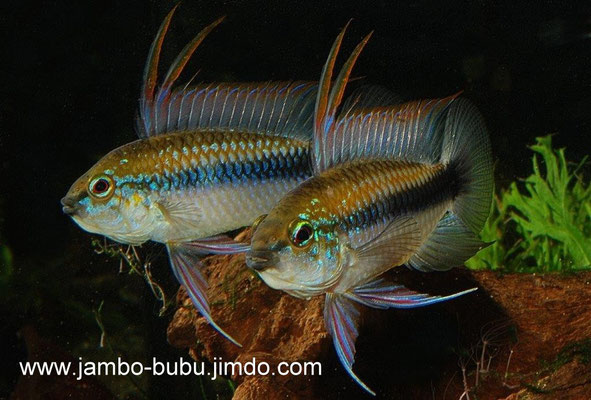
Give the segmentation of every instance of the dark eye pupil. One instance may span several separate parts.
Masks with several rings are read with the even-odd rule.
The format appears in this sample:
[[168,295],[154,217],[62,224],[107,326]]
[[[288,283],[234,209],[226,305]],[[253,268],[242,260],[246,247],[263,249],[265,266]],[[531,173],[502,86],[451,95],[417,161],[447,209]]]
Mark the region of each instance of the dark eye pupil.
[[302,226],[298,231],[295,238],[297,243],[301,243],[307,241],[311,236],[311,231],[309,227],[307,226]]
[[109,183],[104,179],[99,179],[95,184],[93,189],[95,193],[99,193],[97,194],[103,193],[108,190],[109,186]]

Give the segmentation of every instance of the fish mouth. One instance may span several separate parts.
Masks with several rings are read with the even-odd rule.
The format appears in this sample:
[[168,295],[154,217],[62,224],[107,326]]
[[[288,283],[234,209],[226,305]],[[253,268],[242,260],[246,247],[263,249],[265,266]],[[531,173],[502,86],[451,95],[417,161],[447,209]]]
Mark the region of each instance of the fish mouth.
[[61,199],[62,209],[62,210],[66,215],[71,216],[75,215],[77,210],[77,202],[73,199],[70,197],[66,196]]
[[257,271],[261,271],[270,267],[277,265],[279,261],[279,258],[276,253],[268,250],[252,250],[246,254],[246,263],[248,267]]

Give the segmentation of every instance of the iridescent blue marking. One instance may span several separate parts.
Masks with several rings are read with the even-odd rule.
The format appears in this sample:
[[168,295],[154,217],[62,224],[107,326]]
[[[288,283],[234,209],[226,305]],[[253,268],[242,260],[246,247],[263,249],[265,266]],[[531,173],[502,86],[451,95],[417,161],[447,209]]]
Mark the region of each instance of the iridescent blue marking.
[[175,188],[179,188],[180,184],[180,176],[177,174],[172,174],[171,177],[172,186]]
[[190,182],[191,185],[194,186],[196,185],[198,177],[197,178],[197,173],[192,169],[188,169],[189,178]]
[[242,176],[243,168],[243,164],[239,163],[235,163],[234,166],[235,173],[238,177]]
[[161,182],[162,180],[161,189],[165,191],[171,190],[170,189],[170,182],[166,177],[162,177]]
[[234,176],[233,165],[235,164],[231,163],[226,163],[224,164],[225,168],[225,173],[227,177],[233,178]]
[[124,197],[131,197],[136,191],[136,190],[126,185],[121,187],[121,196]]
[[207,179],[211,182],[215,182],[215,171],[212,165],[206,165],[205,168],[207,176]]
[[[178,151],[169,149],[169,159],[159,161],[164,164],[172,164],[161,173],[129,175],[114,178],[118,186],[129,186],[126,190],[125,195],[132,195],[131,189],[138,191],[146,190],[156,192],[164,193],[171,190],[182,190],[189,186],[208,186],[216,184],[236,184],[249,183],[255,186],[270,180],[306,177],[311,175],[310,167],[308,162],[302,162],[302,157],[283,156],[282,154],[304,154],[307,161],[307,150],[290,147],[282,147],[282,151],[264,149],[258,156],[254,151],[233,155],[228,155],[222,162],[218,157],[217,150],[241,147],[252,146],[251,142],[241,142],[224,142],[220,144],[203,145],[199,147],[192,147],[184,146]],[[191,150],[199,153],[200,149],[210,154],[198,160],[192,160],[190,167],[179,169],[174,168],[173,158],[181,158],[181,153],[187,154]],[[265,140],[258,140],[258,145],[262,144]],[[161,168],[157,164],[156,168]]]
[[185,171],[186,170],[180,170],[178,174],[180,178],[181,182],[181,184],[186,187],[189,180],[188,175]]
[[225,181],[225,173],[224,168],[222,164],[218,164],[215,166],[215,170],[216,178],[222,183],[226,182]]
[[310,249],[310,255],[313,256],[319,255],[318,254],[318,247],[317,245],[313,245]]
[[197,168],[198,180],[203,183],[204,182],[207,180],[207,175],[204,167],[201,166]]

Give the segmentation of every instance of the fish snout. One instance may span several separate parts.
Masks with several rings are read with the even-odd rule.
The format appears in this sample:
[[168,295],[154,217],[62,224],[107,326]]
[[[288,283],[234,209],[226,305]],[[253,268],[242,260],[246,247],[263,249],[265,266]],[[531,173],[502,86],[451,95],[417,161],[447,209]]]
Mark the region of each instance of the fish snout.
[[77,201],[71,197],[66,196],[61,199],[62,209],[65,214],[70,215],[70,216],[75,214],[76,212]]
[[276,253],[271,251],[265,250],[250,250],[246,255],[246,263],[248,267],[257,271],[261,271],[269,267],[272,267],[278,264],[279,259]]

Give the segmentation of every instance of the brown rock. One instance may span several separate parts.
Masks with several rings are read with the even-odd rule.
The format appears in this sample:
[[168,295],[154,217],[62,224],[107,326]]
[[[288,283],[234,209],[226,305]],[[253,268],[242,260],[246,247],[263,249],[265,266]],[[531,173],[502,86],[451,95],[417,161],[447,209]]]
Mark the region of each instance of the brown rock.
[[[475,272],[459,269],[443,273],[423,274],[399,268],[389,276],[414,290],[435,294],[446,294],[476,286],[482,290],[453,301],[416,310],[362,310],[363,320],[357,345],[356,373],[383,398],[428,399],[458,399],[464,390],[460,365],[464,364],[470,391],[481,399],[499,399],[519,393],[531,395],[540,379],[548,376],[559,396],[545,398],[591,398],[590,370],[577,357],[551,371],[541,367],[544,361],[551,362],[566,345],[591,337],[591,272],[572,275],[498,275],[489,271]],[[190,354],[197,359],[247,362],[253,359],[267,362],[274,372],[280,362],[321,362],[321,376],[239,375],[231,376],[238,385],[234,397],[238,399],[281,399],[370,398],[348,376],[336,358],[331,340],[324,328],[322,295],[307,301],[270,289],[244,265],[244,255],[208,257],[204,272],[210,283],[208,294],[212,304],[212,314],[217,323],[242,344],[242,348],[235,346],[213,330],[192,308],[184,290],[178,290],[179,307],[168,329],[168,339],[173,346],[190,349]],[[479,385],[475,387],[476,361],[480,361],[482,337],[492,336],[484,360],[491,356],[489,371],[478,373]],[[507,363],[511,349],[513,353],[507,370]],[[516,335],[517,343],[510,341]]]

